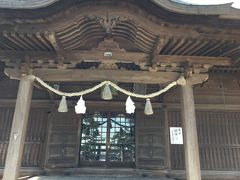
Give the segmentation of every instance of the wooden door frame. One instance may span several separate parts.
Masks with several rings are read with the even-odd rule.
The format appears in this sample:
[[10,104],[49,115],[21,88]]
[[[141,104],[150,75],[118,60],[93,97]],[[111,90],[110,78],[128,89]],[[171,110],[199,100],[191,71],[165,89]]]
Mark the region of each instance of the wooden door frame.
[[[48,119],[48,125],[47,134],[46,143],[44,164],[44,168],[47,169],[51,168],[48,163],[49,153],[49,148],[52,132],[49,131],[53,128],[54,115],[59,113],[59,112],[55,110],[50,113],[49,112]],[[57,166],[53,168],[68,168],[74,167],[76,168],[78,167],[79,151],[79,145],[77,144],[76,145],[75,162],[73,166],[71,165],[55,165]],[[81,130],[78,125],[77,134],[77,141],[76,143],[79,143],[79,138],[78,134],[82,133],[81,132]],[[75,113],[73,108],[69,108],[69,111],[66,113]],[[77,117],[80,115],[75,115],[76,120],[79,122],[79,118]]]
[[[134,162],[120,162],[110,161],[109,158],[109,153],[108,142],[110,147],[110,113],[113,112],[120,112],[125,114],[126,113],[121,110],[117,109],[117,107],[115,107],[112,109],[102,108],[98,106],[96,109],[92,107],[89,108],[91,112],[92,111],[98,111],[102,112],[107,111],[107,133],[106,152],[106,158],[104,162],[96,161],[81,161],[80,152],[81,154],[81,145],[82,133],[80,136],[79,142],[78,165],[80,167],[120,167],[129,167],[131,168],[136,167],[136,129],[135,118],[135,114],[134,117],[134,146],[135,150],[134,155]],[[83,119],[82,117],[84,116],[81,116],[80,125],[81,123],[80,128],[82,128]],[[79,131],[81,132],[81,130]]]

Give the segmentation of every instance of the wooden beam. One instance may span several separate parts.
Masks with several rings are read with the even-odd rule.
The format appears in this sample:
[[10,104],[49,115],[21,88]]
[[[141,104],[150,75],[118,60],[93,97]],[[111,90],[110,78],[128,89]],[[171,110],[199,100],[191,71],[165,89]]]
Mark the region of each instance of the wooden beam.
[[54,48],[56,52],[57,56],[57,58],[59,66],[63,66],[64,61],[65,57],[65,51],[62,45],[57,38],[55,32],[49,32],[45,33],[46,40],[47,38],[51,44]]
[[77,63],[83,61],[83,60],[88,61],[94,61],[109,62],[107,63],[113,62],[111,63],[120,62],[133,62],[137,64],[145,63],[149,63],[148,60],[149,62],[150,55],[146,53],[134,52],[112,52],[112,56],[108,57],[104,56],[104,51],[72,51],[67,53],[67,59],[69,59],[73,62]]
[[153,68],[155,66],[157,62],[157,58],[163,48],[165,44],[166,40],[165,38],[160,38],[162,37],[158,36],[156,41],[155,46],[152,53],[151,63],[150,63]]
[[156,84],[170,82],[176,80],[180,75],[179,73],[171,72],[157,72],[141,71],[109,70],[87,70],[65,69],[33,69],[33,74],[41,78],[46,81],[54,81],[58,82],[63,81],[67,82],[65,81],[92,82],[98,82],[106,80],[115,81],[113,82],[135,83]]
[[[98,82],[106,80],[114,81],[115,82],[134,83],[157,84],[170,82],[176,80],[180,75],[180,73],[174,72],[160,72],[138,71],[116,70],[90,70],[68,69],[46,69],[40,68],[38,69],[33,69],[32,74],[40,78],[45,81],[62,82]],[[5,74],[9,76],[12,79],[19,79],[21,78],[21,74],[16,69],[6,68],[5,69]]]
[[19,51],[11,50],[13,51],[9,50],[0,50],[0,58],[7,58],[12,59],[10,58],[25,57],[27,55],[31,57],[37,58],[41,58],[40,59],[45,57],[46,58],[56,58],[56,54],[55,52],[41,51]]
[[26,76],[26,77],[21,78],[20,82],[19,87],[16,104],[11,131],[6,160],[3,178],[3,180],[16,180],[18,177],[20,167],[24,148],[25,140],[27,129],[28,119],[31,101],[33,85],[33,80],[30,76]]
[[239,66],[240,64],[240,58],[236,58],[234,61],[234,65]]
[[[68,52],[67,58],[74,62],[79,62],[83,60],[92,60],[107,61],[107,62],[111,61],[116,62],[116,61],[121,62],[133,62],[137,64],[146,63],[144,64],[149,64],[149,61],[150,55],[145,53],[125,52],[123,53],[117,52],[113,52],[113,56],[111,57],[104,57],[103,52],[99,51],[93,51],[95,52],[87,51],[73,51],[69,53]],[[188,62],[191,64],[206,64],[223,66],[227,66],[231,65],[231,59],[227,57],[216,57],[196,56],[191,56],[171,55],[158,55],[157,54],[155,63],[157,64],[162,63],[183,63]]]
[[[79,63],[83,61],[93,61],[108,62],[106,63],[113,62],[111,63],[120,62],[133,62],[137,64],[149,64],[150,55],[145,53],[133,52],[113,52],[113,55],[110,57],[105,57],[103,51],[67,51],[65,55],[66,61],[68,60],[68,63]],[[171,55],[160,55],[156,56],[156,62],[157,64],[164,63],[182,63],[189,62],[189,64],[205,64],[223,66],[230,66],[231,64],[231,58],[225,57],[217,57],[195,56],[191,56]],[[44,52],[24,51],[12,51],[0,50],[0,58],[5,58],[3,59],[9,58],[9,59],[13,58],[15,59],[20,57],[24,57],[26,54],[35,59],[56,59],[57,57],[55,52],[50,52],[42,51]]]
[[[40,78],[45,81],[60,82],[98,82],[106,80],[109,80],[114,82],[133,83],[156,84],[166,83],[171,82],[177,80],[181,73],[175,72],[163,72],[141,71],[115,70],[91,70],[69,69],[49,69],[40,68],[32,70],[32,74]],[[191,78],[193,79],[189,82],[192,84],[196,84],[204,82],[208,79],[208,74],[193,74]],[[12,79],[20,79],[22,75],[17,69],[5,68],[5,74]]]
[[[64,49],[62,45],[59,41],[57,37],[56,36],[55,32],[47,32],[44,34],[46,38],[46,40],[47,38],[55,50],[56,52],[64,51]],[[65,52],[61,52],[63,53]]]
[[201,180],[200,160],[199,155],[199,150],[197,134],[197,128],[196,121],[195,108],[193,92],[192,84],[188,82],[187,83],[186,85],[181,87],[181,91],[182,109],[181,107],[182,113],[183,126],[184,138],[184,146],[185,156],[186,174],[187,180]]
[[191,65],[192,64],[205,64],[214,65],[223,66],[227,66],[231,65],[231,59],[227,57],[215,57],[197,56],[190,56],[172,55],[159,55],[157,61],[160,62],[177,63],[183,63],[187,62]]

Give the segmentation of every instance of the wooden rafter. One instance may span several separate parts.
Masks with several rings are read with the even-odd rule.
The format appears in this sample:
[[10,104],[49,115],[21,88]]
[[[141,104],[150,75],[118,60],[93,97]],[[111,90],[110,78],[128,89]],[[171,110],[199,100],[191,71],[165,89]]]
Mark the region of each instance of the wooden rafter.
[[[202,31],[199,31],[197,28],[185,25],[177,25],[171,24],[164,22],[159,19],[158,23],[156,23],[149,18],[149,14],[146,15],[146,12],[140,11],[142,10],[135,11],[129,8],[117,6],[113,6],[115,7],[111,7],[111,13],[109,13],[109,16],[116,16],[116,14],[121,17],[126,18],[130,17],[131,21],[136,23],[134,24],[144,30],[148,32],[152,32],[156,35],[167,36],[172,37],[170,36],[189,38],[209,39],[214,39],[219,40],[223,39],[228,40],[240,40],[238,31],[233,29],[230,34],[229,31],[225,29],[214,28],[210,28],[205,26],[202,27]],[[100,9],[107,8],[103,5],[97,7],[93,6],[87,6],[89,7],[83,6],[79,7],[67,14],[71,14],[68,16],[66,16],[66,13],[62,13],[54,18],[45,19],[42,23],[32,21],[32,23],[18,23],[20,24],[12,23],[8,23],[13,25],[8,25],[7,29],[13,31],[17,28],[19,32],[41,32],[50,31],[59,32],[66,27],[71,27],[75,25],[77,20],[83,17],[96,16],[104,19],[106,15],[105,11],[99,10]],[[6,27],[4,25],[0,25],[0,31],[6,30]],[[167,25],[163,27],[163,23]],[[217,31],[219,33],[214,33]]]
[[57,38],[55,33],[53,32],[47,32],[46,34],[45,32],[45,37],[47,38],[54,48],[55,51],[57,55],[57,58],[59,66],[62,66],[64,62],[65,56],[65,51],[62,45]]
[[156,41],[155,46],[152,53],[151,64],[152,68],[153,67],[155,66],[157,62],[157,58],[163,48],[165,44],[166,40],[165,38],[160,38],[162,37],[158,36]]
[[234,61],[234,65],[240,66],[240,58],[238,58]]
[[[155,58],[159,51],[164,55],[183,55],[190,56],[188,55],[203,56],[215,56],[234,57],[240,52],[239,48],[240,42],[228,41],[223,40],[206,39],[204,40],[198,37],[190,38],[179,37],[171,36],[171,38],[168,36],[154,35],[136,27],[132,24],[124,24],[118,25],[116,29],[113,29],[113,38],[120,39],[118,38],[124,39],[125,43],[130,42],[131,46],[145,53],[149,53],[151,56],[150,64],[154,64]],[[57,55],[60,64],[65,60],[65,52],[78,49],[89,49],[87,44],[93,40],[99,43],[100,39],[104,38],[104,33],[95,23],[90,27],[80,24],[73,28],[68,27],[61,31],[56,33],[48,31],[44,33],[37,32],[33,33],[30,31],[25,33],[11,32],[5,32],[0,34],[0,49],[22,51],[47,51],[49,52],[54,51]],[[121,47],[125,48],[122,44]]]

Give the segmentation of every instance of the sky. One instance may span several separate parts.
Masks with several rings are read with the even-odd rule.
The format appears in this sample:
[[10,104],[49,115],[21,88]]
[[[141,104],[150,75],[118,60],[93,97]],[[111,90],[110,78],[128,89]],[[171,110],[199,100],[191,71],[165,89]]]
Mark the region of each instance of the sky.
[[232,7],[237,8],[239,8],[240,10],[240,0],[182,0],[180,1],[192,4],[198,4],[205,5],[218,4],[233,3]]

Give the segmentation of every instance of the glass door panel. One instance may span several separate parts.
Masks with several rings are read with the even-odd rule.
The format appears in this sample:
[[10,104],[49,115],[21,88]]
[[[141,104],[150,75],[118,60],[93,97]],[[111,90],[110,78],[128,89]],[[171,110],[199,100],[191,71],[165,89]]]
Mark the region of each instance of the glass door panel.
[[135,160],[135,136],[134,129],[135,131],[134,119],[133,115],[127,115],[122,113],[116,112],[89,112],[84,115],[82,119],[82,123],[80,155],[80,164],[92,165],[96,165],[97,166],[101,164],[106,166],[115,163],[123,163],[121,162],[129,163],[133,163]]
[[134,120],[132,116],[125,116],[124,114],[116,113],[111,113],[110,119],[111,123],[110,134],[110,156],[109,160],[111,161],[126,162],[134,162],[134,156],[135,158],[134,151],[135,153],[134,130]]
[[92,161],[105,161],[106,159],[106,152],[107,132],[107,113],[104,113],[97,112],[93,113],[89,113],[84,116],[82,124],[81,149],[80,156],[81,160]]

